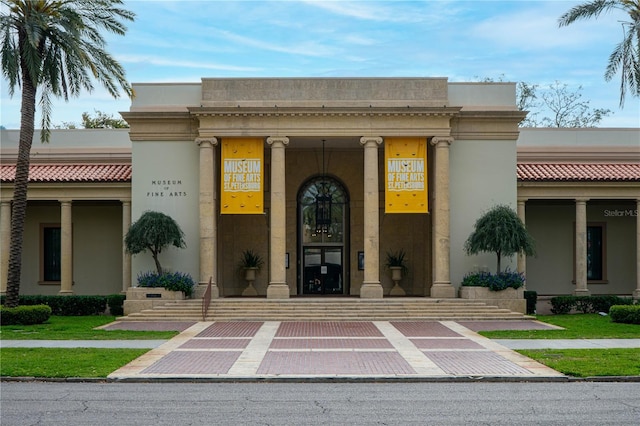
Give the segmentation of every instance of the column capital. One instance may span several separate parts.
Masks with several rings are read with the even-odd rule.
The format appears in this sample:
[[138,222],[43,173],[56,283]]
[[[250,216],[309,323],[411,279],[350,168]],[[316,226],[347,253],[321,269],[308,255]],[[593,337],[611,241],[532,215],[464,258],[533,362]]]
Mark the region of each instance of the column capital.
[[575,201],[576,204],[586,204],[589,200],[589,198],[584,198],[585,197],[581,198],[576,198]]
[[72,204],[72,199],[59,199],[58,202],[62,205],[68,205]]
[[195,141],[198,146],[202,146],[204,144],[209,144],[212,146],[217,146],[218,144],[218,139],[215,137],[210,136],[212,137],[196,137]]
[[365,146],[369,143],[374,143],[378,145],[382,144],[383,140],[383,138],[382,137],[368,136],[364,136],[360,138],[360,145]]
[[267,144],[271,146],[281,144],[286,147],[289,143],[289,138],[285,136],[272,136],[267,138]]
[[446,146],[444,145],[445,143],[447,148],[452,142],[453,144],[454,138],[450,136],[449,136],[433,136],[430,142],[431,145],[436,146],[443,144],[442,146]]

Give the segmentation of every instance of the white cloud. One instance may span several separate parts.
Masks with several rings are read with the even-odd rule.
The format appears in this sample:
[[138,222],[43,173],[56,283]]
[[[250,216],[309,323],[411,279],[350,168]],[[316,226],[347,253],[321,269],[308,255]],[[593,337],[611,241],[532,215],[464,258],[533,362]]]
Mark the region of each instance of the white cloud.
[[260,71],[263,68],[255,67],[249,67],[233,65],[209,63],[202,61],[192,61],[178,60],[174,58],[169,58],[145,55],[140,55],[125,54],[121,55],[117,55],[115,59],[124,64],[144,64],[158,66],[180,68],[187,68],[208,69],[229,71],[250,72]]
[[457,15],[463,6],[460,2],[444,0],[434,1],[427,0],[423,1],[344,1],[309,0],[302,3],[322,9],[336,15],[367,21],[394,23],[418,23],[422,22],[431,24],[446,21],[452,16]]
[[290,41],[282,43],[274,43],[252,38],[237,34],[224,30],[215,30],[215,32],[224,38],[246,46],[253,47],[265,50],[297,55],[325,57],[337,54],[340,51],[334,47],[318,43],[313,41],[293,43],[289,45]]
[[618,25],[615,18],[590,22],[579,22],[563,28],[558,28],[558,18],[566,10],[558,7],[547,7],[543,3],[542,7],[529,8],[511,13],[496,15],[482,21],[471,27],[468,33],[472,37],[485,40],[492,45],[496,47],[518,49],[524,51],[543,50],[583,46],[587,47],[596,44],[601,44],[605,41],[614,39],[613,34],[620,34],[614,30]]

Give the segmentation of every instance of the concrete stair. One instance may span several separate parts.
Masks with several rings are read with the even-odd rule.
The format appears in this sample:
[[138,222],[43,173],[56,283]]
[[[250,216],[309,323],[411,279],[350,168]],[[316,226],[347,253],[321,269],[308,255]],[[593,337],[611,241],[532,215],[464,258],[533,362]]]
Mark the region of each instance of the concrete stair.
[[[293,298],[281,300],[258,298],[228,298],[212,299],[205,321],[349,321],[432,320],[519,320],[531,318],[520,313],[464,299],[447,299],[413,298],[409,297],[376,299],[344,298],[323,298]],[[117,319],[129,321],[202,321],[202,301],[198,299],[171,301],[161,306],[128,315]]]

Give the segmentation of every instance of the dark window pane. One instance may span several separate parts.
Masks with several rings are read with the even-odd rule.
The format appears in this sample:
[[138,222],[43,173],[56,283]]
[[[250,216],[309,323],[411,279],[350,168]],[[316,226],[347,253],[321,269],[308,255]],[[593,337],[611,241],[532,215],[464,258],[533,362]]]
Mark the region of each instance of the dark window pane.
[[60,281],[60,272],[61,250],[60,241],[61,229],[58,227],[48,227],[43,230],[43,270],[44,275],[43,277],[44,281]]
[[603,280],[603,228],[600,226],[587,226],[587,280]]

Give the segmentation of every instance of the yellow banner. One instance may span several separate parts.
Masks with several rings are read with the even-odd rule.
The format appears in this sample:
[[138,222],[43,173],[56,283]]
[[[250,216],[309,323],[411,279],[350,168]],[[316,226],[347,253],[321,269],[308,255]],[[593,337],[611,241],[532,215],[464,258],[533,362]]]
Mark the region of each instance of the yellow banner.
[[264,144],[262,138],[230,138],[221,140],[221,214],[262,214],[264,210],[264,194],[263,190],[264,172]]
[[385,213],[428,213],[427,150],[426,138],[394,137],[385,139],[384,143],[385,151]]

